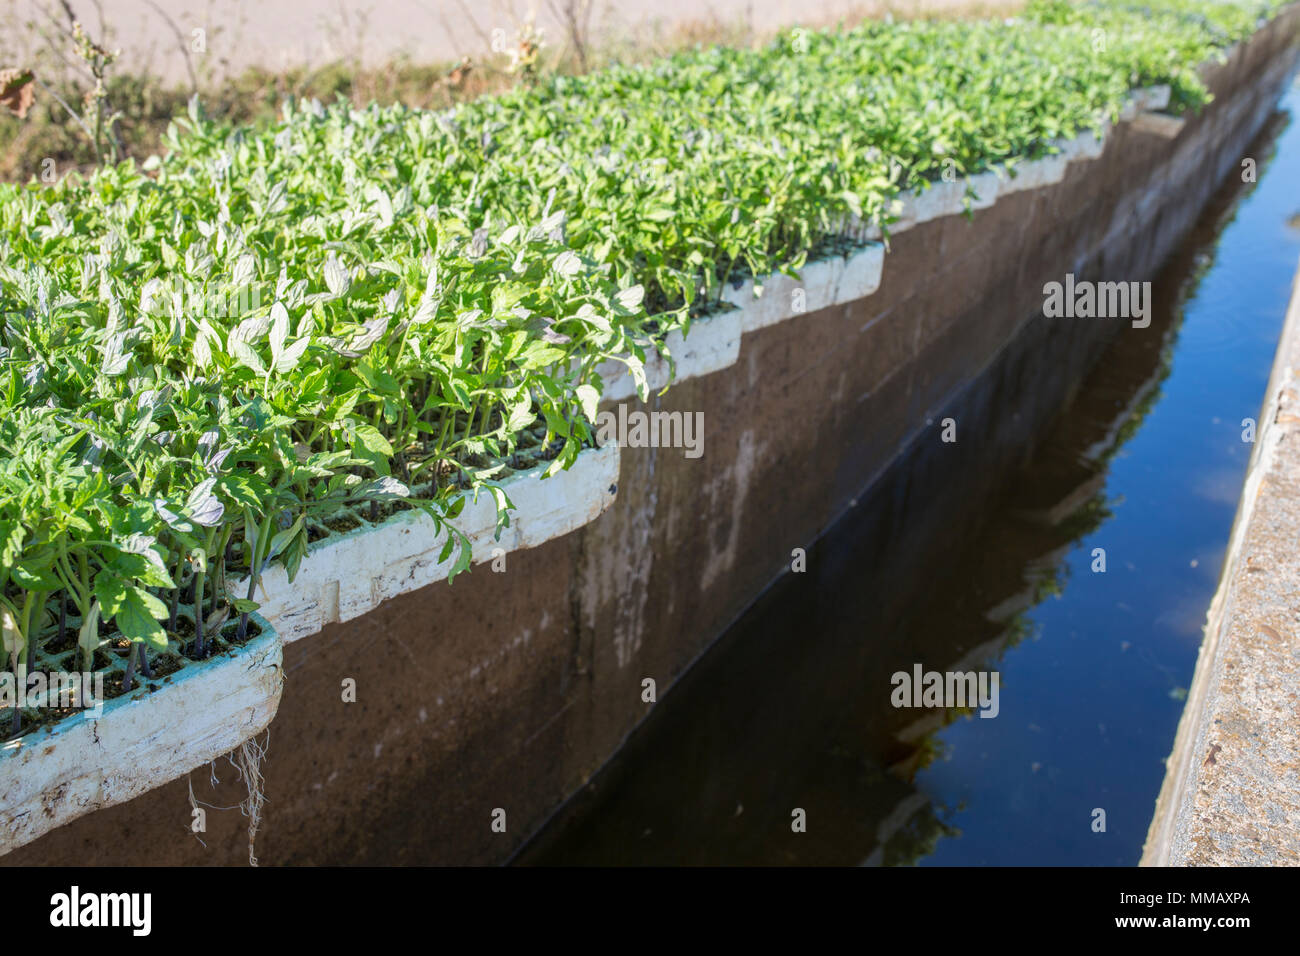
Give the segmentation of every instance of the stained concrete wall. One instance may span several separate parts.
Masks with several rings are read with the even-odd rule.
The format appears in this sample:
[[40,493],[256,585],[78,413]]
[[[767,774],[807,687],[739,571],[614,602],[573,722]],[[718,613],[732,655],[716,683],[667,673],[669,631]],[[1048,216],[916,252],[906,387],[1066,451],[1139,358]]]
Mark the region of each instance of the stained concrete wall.
[[[846,306],[803,315],[745,336],[737,365],[681,384],[651,403],[655,409],[705,413],[704,456],[687,460],[680,449],[623,449],[617,502],[593,524],[534,549],[510,555],[505,574],[481,567],[452,585],[434,584],[285,648],[286,685],[263,768],[267,801],[256,850],[260,863],[489,863],[503,860],[603,763],[645,714],[641,681],[653,677],[661,695],[755,597],[904,451],[929,440],[936,449],[879,521],[900,528],[908,494],[945,502],[999,479],[1003,467],[970,473],[938,444],[940,418],[979,399],[983,373],[1022,332],[1044,341],[1044,399],[1025,415],[1048,418],[1113,335],[1144,334],[1114,320],[1071,321],[1042,319],[1043,286],[1072,272],[1080,279],[1137,281],[1150,278],[1267,117],[1293,64],[1298,15],[1292,7],[1210,76],[1216,102],[1172,137],[1131,124],[1115,128],[1100,159],[1071,165],[1060,184],[1005,197],[988,209],[925,223],[894,237],[878,292]],[[8,865],[121,863],[240,864],[248,858],[246,823],[235,810],[207,812],[207,833],[192,834],[189,785],[201,803],[232,808],[244,792],[231,767],[222,763],[215,786],[204,772],[77,821],[3,858]],[[959,535],[973,514],[932,506],[927,527],[911,519],[900,550],[937,535]],[[357,681],[356,703],[341,701],[345,678]],[[506,810],[506,833],[490,828],[495,808]],[[963,434],[958,420],[958,442],[994,440],[994,434]],[[1006,440],[1007,469],[1022,445]],[[1007,437],[1023,430],[1003,419]]]

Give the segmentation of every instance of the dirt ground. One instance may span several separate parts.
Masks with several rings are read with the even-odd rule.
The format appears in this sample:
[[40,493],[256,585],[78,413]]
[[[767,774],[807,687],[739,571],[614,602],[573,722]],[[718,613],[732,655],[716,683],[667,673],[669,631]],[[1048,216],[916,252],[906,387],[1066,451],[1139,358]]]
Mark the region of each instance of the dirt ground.
[[[374,67],[404,55],[416,62],[448,61],[504,49],[532,11],[550,46],[562,46],[572,32],[563,25],[566,11],[588,6],[585,37],[598,44],[633,44],[669,37],[689,24],[710,24],[765,33],[791,25],[819,26],[894,11],[904,16],[924,13],[1004,9],[1015,4],[984,0],[658,0],[652,4],[635,0],[65,0],[96,36],[107,32],[112,46],[121,48],[120,71],[157,74],[168,80],[185,81],[192,68],[200,79],[216,80],[254,65],[272,69],[323,64],[343,58]],[[41,44],[40,31],[52,32],[51,15],[66,23],[60,0],[0,0],[0,17],[6,25],[0,43],[0,58],[23,58],[26,44]],[[22,29],[30,21],[38,30]]]

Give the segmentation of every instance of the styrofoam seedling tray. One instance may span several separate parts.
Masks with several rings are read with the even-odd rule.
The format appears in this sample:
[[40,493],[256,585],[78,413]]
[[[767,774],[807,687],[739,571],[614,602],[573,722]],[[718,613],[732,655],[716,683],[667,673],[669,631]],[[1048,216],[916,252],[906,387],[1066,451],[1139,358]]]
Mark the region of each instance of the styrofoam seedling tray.
[[951,181],[939,181],[931,184],[928,188],[904,195],[901,221],[918,224],[951,215],[958,215],[969,209],[983,209],[993,205],[999,193],[1000,181],[996,173],[989,171],[971,176],[961,177]]
[[1010,195],[1018,192],[1032,190],[1058,183],[1064,178],[1069,162],[1067,157],[1059,153],[1034,159],[1022,161],[1002,168],[1001,195]]
[[[940,180],[931,182],[925,187],[904,192],[890,202],[887,217],[894,220],[886,226],[891,234],[903,232],[919,224],[948,216],[991,207],[1004,187],[1004,175],[995,168],[970,176],[962,176],[950,181]],[[877,223],[862,225],[852,221],[850,228],[869,242],[883,240],[884,229]]]
[[[1086,161],[1100,158],[1111,126],[1105,121],[1098,130],[1084,130],[1072,138],[1056,140],[1053,145],[1059,150],[1055,154],[1000,167],[1001,194],[1009,194],[1053,184],[1062,180],[1069,162]],[[1174,117],[1156,116],[1167,108],[1171,98],[1171,87],[1166,84],[1132,90],[1120,114],[1120,122],[1132,122],[1140,126],[1145,123],[1155,123],[1163,132],[1181,130],[1183,121]]]
[[868,243],[846,256],[832,256],[810,261],[800,270],[797,278],[781,273],[772,274],[760,282],[761,294],[755,297],[755,281],[749,278],[737,288],[727,288],[721,297],[738,308],[741,332],[747,333],[779,323],[795,315],[812,312],[864,298],[877,290],[881,281],[884,259],[884,246],[879,243]]
[[1167,109],[1171,98],[1171,86],[1165,84],[1135,90],[1130,93],[1120,114],[1120,122],[1130,122],[1141,113],[1150,112],[1158,112]]
[[[676,365],[672,381],[680,381],[726,368],[738,359],[740,335],[773,325],[799,314],[841,304],[870,295],[879,287],[884,261],[881,227],[848,217],[840,232],[863,243],[863,248],[847,257],[831,256],[806,264],[798,279],[779,273],[723,290],[722,300],[736,307],[736,311],[702,318],[692,324],[691,335],[671,332],[666,343]],[[977,173],[948,182],[940,180],[920,190],[903,193],[890,202],[889,217],[896,220],[888,226],[892,234],[938,218],[992,207],[999,196],[1061,182],[1068,164],[1100,157],[1110,124],[1102,123],[1098,130],[1083,130],[1074,137],[1053,142],[1056,153]],[[603,402],[620,402],[636,396],[635,381],[624,364],[611,359],[597,369],[604,380]],[[660,354],[648,354],[644,369],[649,392],[659,392],[670,383],[669,364]],[[1145,108],[1168,103],[1168,86],[1134,91],[1130,99]],[[802,308],[795,307],[795,290],[803,290]],[[754,296],[755,285],[761,287],[762,295]]]
[[[890,214],[898,220],[889,226],[891,232],[903,231],[915,225],[948,215],[962,214],[967,208],[967,188],[974,193],[968,208],[982,209],[993,205],[999,195],[1006,195],[1054,184],[1062,180],[1069,163],[1096,159],[1102,154],[1110,124],[1104,121],[1097,130],[1084,130],[1071,137],[1053,141],[1054,153],[1037,158],[1000,165],[992,171],[948,182],[939,182],[922,191],[905,193],[896,200]],[[1172,89],[1166,84],[1131,91],[1121,113],[1121,121],[1158,122],[1148,117],[1168,107]],[[1158,125],[1163,134],[1180,129],[1170,118]],[[872,225],[864,233],[868,239],[881,238],[881,228]]]
[[[648,349],[643,368],[649,393],[653,394],[660,391],[673,381],[702,376],[733,365],[738,360],[743,318],[739,310],[733,309],[698,318],[691,323],[689,335],[673,329],[664,340],[675,366],[671,375],[669,361],[656,351]],[[602,402],[623,401],[637,396],[635,380],[624,363],[610,359],[596,369],[603,379]]]
[[[378,526],[400,511],[413,510],[415,505],[393,508],[399,502],[388,500],[380,503],[381,517],[377,520],[371,519],[369,505],[361,503],[339,506],[326,515],[308,517],[308,524],[321,535],[314,544],[326,539]],[[534,443],[529,445],[519,445],[513,457],[528,455],[537,460],[533,464],[517,467],[510,464],[509,460],[500,461],[502,467],[493,480],[502,481],[540,466],[547,467],[552,459],[543,457],[545,443],[534,435]],[[421,497],[430,495],[434,488],[434,481],[425,481],[410,485],[411,497]],[[330,524],[344,519],[356,526],[345,530],[331,528]],[[247,580],[247,565],[242,565],[237,572],[243,577],[244,591],[236,594],[246,594]],[[290,526],[290,520],[286,517],[279,526],[280,531]]]
[[[377,607],[386,600],[447,578],[457,559],[458,548],[444,561],[439,557],[448,538],[425,512],[414,509],[396,512],[379,523],[336,534],[312,543],[291,584],[284,568],[276,563],[265,570],[255,596],[261,613],[287,643],[314,634],[330,623],[350,620]],[[476,497],[468,491],[463,512],[450,523],[469,538],[474,564],[491,561],[494,557],[538,545],[586,525],[612,504],[617,491],[619,448],[612,444],[582,451],[570,468],[543,479],[550,462],[512,474],[498,483],[515,506],[508,526],[496,537],[497,508],[491,492],[481,488]],[[247,594],[248,582],[246,577],[232,586],[233,594]]]
[[[435,560],[446,537],[433,538],[432,522],[418,510],[399,512],[374,525],[364,508],[342,509],[359,527],[315,541],[292,587],[280,567],[268,568],[259,597],[264,611],[288,642],[315,632],[328,622],[348,620],[378,605],[387,597],[445,578],[456,555],[443,562]],[[721,299],[735,308],[695,320],[688,336],[676,329],[665,339],[674,367],[656,351],[647,356],[643,369],[650,394],[659,392],[670,384],[728,368],[738,360],[741,336],[801,314],[864,298],[880,286],[885,253],[878,226],[849,221],[843,233],[870,241],[848,256],[830,256],[807,263],[798,278],[779,273],[723,290]],[[889,227],[897,233],[918,223],[993,205],[999,196],[1060,182],[1069,163],[1100,157],[1110,124],[1099,127],[1056,142],[1057,153],[972,175],[895,198],[891,212],[899,219]],[[589,450],[581,455],[585,471],[564,480],[565,471],[548,480],[552,491],[561,487],[592,497],[567,503],[553,502],[542,520],[530,521],[526,507],[518,506],[510,527],[495,541],[495,507],[484,493],[457,521],[473,543],[476,563],[496,553],[527,547],[580,526],[603,511],[613,496],[598,492],[607,477],[610,488],[617,483],[617,452]],[[623,363],[610,359],[597,369],[603,380],[602,403],[620,402],[636,397],[635,380]],[[1161,86],[1132,91],[1128,105],[1138,115],[1168,106],[1170,88]],[[502,480],[513,499],[548,466],[542,464]],[[536,530],[533,543],[526,543],[518,530],[526,525]],[[390,566],[378,567],[372,550],[391,556]],[[245,593],[246,581],[236,585],[235,593]]]
[[165,677],[142,680],[135,690],[105,702],[97,718],[80,711],[0,745],[0,855],[7,852],[89,812],[122,803],[234,750],[267,727],[278,708],[282,687],[282,641],[272,625],[260,615],[250,615],[262,632],[242,646],[234,645],[203,661],[184,660],[181,669]]
[[1167,139],[1173,139],[1181,133],[1186,124],[1186,118],[1161,113],[1147,112],[1138,115],[1132,122],[1132,127],[1137,130]]
[[[29,661],[26,666],[27,673],[64,671],[82,673],[83,653],[75,642],[82,623],[80,614],[68,613],[64,631],[74,641],[68,649],[56,652],[48,650],[48,645],[57,638],[57,628],[50,627],[37,636],[29,649]],[[115,628],[100,622],[98,651],[108,657],[109,662],[106,666],[93,670],[91,674],[102,674],[106,682],[111,678],[125,673],[128,659],[124,650],[109,645],[123,637]],[[180,661],[182,667],[198,663],[185,656],[183,646],[189,642],[169,634],[167,648],[162,651],[149,646],[148,652],[151,663],[163,655],[169,655]],[[137,665],[135,673],[135,688],[129,693],[136,694],[142,685],[163,681],[163,677],[145,678]],[[193,627],[193,612],[188,608],[183,606],[178,609],[178,619]],[[237,624],[239,616],[235,615],[222,622],[218,635],[225,635]],[[0,735],[6,731],[3,721],[9,716],[9,710],[0,711]],[[43,733],[43,728],[39,728],[35,733]],[[209,641],[214,635],[207,634]]]
[[[807,263],[797,279],[778,272],[759,281],[748,278],[737,288],[726,288],[720,297],[739,311],[696,320],[691,335],[671,332],[666,342],[676,364],[673,382],[704,375],[733,364],[738,358],[737,323],[740,334],[771,326],[796,315],[846,303],[870,295],[880,286],[884,256],[881,226],[848,217],[839,232],[865,245],[847,257],[831,256]],[[901,232],[923,222],[991,207],[1000,196],[1060,183],[1069,163],[1096,159],[1102,154],[1110,124],[1104,120],[1097,130],[1082,130],[1072,138],[1053,141],[1054,153],[1030,160],[1023,160],[949,182],[937,181],[918,191],[907,191],[891,201],[888,213],[891,233]],[[603,402],[618,402],[636,396],[634,380],[624,364],[611,359],[597,369],[604,380]],[[1168,84],[1132,90],[1124,107],[1125,115],[1142,116],[1167,107],[1171,93]],[[669,366],[661,355],[648,355],[644,368],[649,392],[658,392],[670,383]],[[803,290],[802,309],[795,305],[795,290]],[[759,297],[754,295],[755,286],[762,288]]]

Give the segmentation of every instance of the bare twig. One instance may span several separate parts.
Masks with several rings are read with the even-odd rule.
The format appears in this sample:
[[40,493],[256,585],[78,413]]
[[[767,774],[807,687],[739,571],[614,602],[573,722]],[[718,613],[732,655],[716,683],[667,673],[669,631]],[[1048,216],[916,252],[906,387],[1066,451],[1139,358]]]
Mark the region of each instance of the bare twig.
[[172,17],[154,0],[145,0],[145,2],[161,16],[178,41],[191,82],[191,94],[198,94],[198,79],[193,64],[191,55],[183,33]]
[[[33,24],[49,51],[55,54],[62,62],[64,67],[83,74],[87,78],[93,80],[93,76],[85,62],[76,56],[70,57],[64,52],[66,44],[75,46],[76,40],[73,30],[63,25],[51,10],[43,5],[37,5],[37,8],[55,30],[62,35],[65,44],[59,43],[38,25]],[[70,8],[64,3],[64,12],[69,14]]]
[[573,48],[580,71],[586,72],[588,68],[589,30],[590,18],[593,5],[592,0],[562,0],[562,7],[553,0],[546,0],[552,14],[565,28],[567,32],[566,39]]
[[95,137],[94,133],[79,114],[60,96],[56,92],[37,77],[34,77],[34,82],[61,106],[93,142]]
[[68,0],[60,0],[60,4],[68,19],[69,23],[69,30],[71,31],[78,19]]

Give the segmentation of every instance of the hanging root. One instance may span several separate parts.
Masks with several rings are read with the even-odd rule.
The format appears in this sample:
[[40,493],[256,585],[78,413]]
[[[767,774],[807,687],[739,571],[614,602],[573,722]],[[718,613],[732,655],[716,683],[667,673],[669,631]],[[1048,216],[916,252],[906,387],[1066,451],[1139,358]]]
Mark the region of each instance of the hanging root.
[[255,842],[256,834],[261,822],[262,807],[265,801],[263,786],[264,782],[260,769],[261,761],[269,744],[269,731],[266,745],[260,744],[255,738],[246,741],[231,753],[228,757],[244,782],[248,793],[248,798],[240,803],[240,811],[249,821],[248,829],[249,841],[249,865],[255,867],[259,865],[255,854]]

